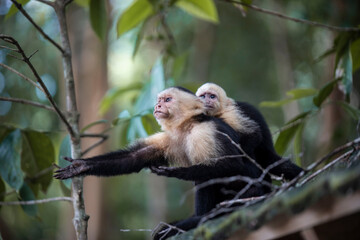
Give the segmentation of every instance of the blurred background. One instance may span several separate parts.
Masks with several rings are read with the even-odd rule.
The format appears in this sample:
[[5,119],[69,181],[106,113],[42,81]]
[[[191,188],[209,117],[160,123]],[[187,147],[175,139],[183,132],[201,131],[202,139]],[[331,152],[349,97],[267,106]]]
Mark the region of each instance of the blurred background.
[[[215,1],[219,20],[217,24],[197,18],[179,8],[170,8],[165,17],[174,39],[169,44],[157,30],[156,18],[117,37],[116,22],[124,11],[132,4],[132,0],[108,0],[106,4],[107,18],[106,36],[102,41],[95,33],[89,20],[89,9],[84,1],[77,1],[68,7],[67,12],[70,40],[72,44],[73,63],[81,128],[103,118],[102,122],[91,128],[89,132],[105,131],[110,136],[106,142],[85,155],[89,157],[125,146],[136,139],[157,132],[159,128],[151,115],[151,109],[155,102],[156,93],[169,86],[182,86],[194,91],[205,82],[213,82],[223,87],[229,97],[255,105],[265,116],[275,140],[284,124],[300,114],[313,108],[312,100],[307,98],[274,108],[258,106],[262,101],[276,101],[287,98],[286,92],[295,88],[311,88],[318,89],[334,79],[335,53],[319,60],[320,56],[332,48],[338,33],[328,29],[292,22],[249,9],[245,11],[223,1]],[[137,174],[107,178],[85,177],[85,210],[90,216],[88,232],[89,239],[150,239],[150,233],[137,231],[123,232],[120,229],[152,229],[161,221],[171,222],[192,215],[193,203],[192,184],[175,179],[167,179],[155,176],[146,169]],[[54,202],[36,206],[34,214],[29,214],[19,206],[1,206],[0,211],[0,232],[3,239],[75,239],[72,222],[73,212],[71,204],[67,202]],[[6,18],[11,1],[2,0],[0,6],[0,33],[14,37],[29,55],[38,50],[31,60],[51,93],[60,105],[64,106],[65,102],[60,53],[33,28],[20,12]],[[301,154],[294,156],[292,145],[286,151],[284,155],[299,159],[298,163],[305,166],[324,155],[331,149],[357,136],[356,127],[358,122],[337,105],[329,104],[308,119],[302,133]],[[307,19],[336,26],[360,26],[360,2],[356,0],[332,0],[300,1],[273,0],[269,1],[253,1],[252,3],[296,18]],[[32,129],[47,134],[53,142],[55,159],[59,157],[60,147],[65,135],[64,127],[54,113],[25,105],[0,101],[0,124],[15,126],[22,129]],[[28,99],[44,103],[48,102],[43,95],[10,71],[0,67],[0,96]],[[29,1],[24,8],[43,30],[59,42],[59,29],[55,13],[51,8],[37,1]],[[52,180],[46,193],[39,191],[36,195],[36,199],[67,195],[71,191],[59,180]],[[6,50],[0,48],[0,62],[10,66],[25,75],[31,76],[31,72],[24,63],[8,56]],[[359,106],[359,70],[354,75],[350,104],[356,108]],[[2,194],[6,201],[18,201],[18,194],[5,184],[6,191]],[[329,98],[334,101],[344,99],[344,93],[336,87]],[[83,139],[83,150],[94,143],[94,139]],[[139,43],[139,32],[146,34]]]

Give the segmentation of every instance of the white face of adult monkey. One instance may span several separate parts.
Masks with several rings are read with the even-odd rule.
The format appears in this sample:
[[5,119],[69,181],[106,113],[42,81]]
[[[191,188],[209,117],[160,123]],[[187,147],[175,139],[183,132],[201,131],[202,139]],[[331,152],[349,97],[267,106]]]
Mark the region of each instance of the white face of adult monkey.
[[203,102],[206,109],[206,114],[213,116],[219,115],[221,110],[226,108],[229,104],[233,104],[232,103],[227,96],[225,91],[220,87],[217,85],[213,83],[206,83],[199,88],[196,93],[196,96],[200,98]]
[[193,116],[199,114],[204,113],[205,109],[202,102],[191,92],[186,89],[183,89],[179,87],[173,87],[165,90],[159,93],[157,97],[157,104],[155,105],[153,114],[157,121],[161,126],[163,130],[169,131],[178,127],[178,125],[186,121]]

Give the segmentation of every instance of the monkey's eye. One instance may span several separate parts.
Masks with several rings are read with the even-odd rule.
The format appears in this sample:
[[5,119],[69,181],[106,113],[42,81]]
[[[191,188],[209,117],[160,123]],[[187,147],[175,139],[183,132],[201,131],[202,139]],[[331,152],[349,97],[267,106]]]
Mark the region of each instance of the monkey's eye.
[[205,95],[201,95],[198,97],[202,98],[205,98]]
[[165,99],[165,102],[169,102],[173,99],[170,97],[169,97]]
[[216,95],[212,94],[210,96],[211,99],[215,99],[216,97]]

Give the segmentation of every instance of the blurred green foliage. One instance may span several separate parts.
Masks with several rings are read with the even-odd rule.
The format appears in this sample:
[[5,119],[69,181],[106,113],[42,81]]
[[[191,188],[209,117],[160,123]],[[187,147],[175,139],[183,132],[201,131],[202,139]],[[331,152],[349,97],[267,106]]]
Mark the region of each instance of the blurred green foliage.
[[[355,129],[359,121],[360,32],[332,32],[326,29],[288,21],[254,11],[244,6],[224,1],[166,0],[109,1],[77,0],[69,8],[86,10],[93,30],[102,41],[109,45],[109,80],[111,86],[98,109],[99,113],[115,112],[115,119],[101,120],[90,124],[82,131],[98,124],[111,123],[108,130],[115,139],[112,144],[116,148],[160,130],[158,125],[151,115],[157,93],[166,87],[180,85],[194,91],[205,82],[215,82],[224,88],[230,97],[259,106],[274,133],[275,147],[280,154],[292,154],[294,161],[301,165],[313,162],[319,153],[317,143],[324,120],[320,115],[330,106],[336,105],[343,112],[330,140],[334,146],[359,135]],[[61,157],[70,155],[69,139],[55,114],[46,110],[19,104],[0,101],[0,201],[30,200],[59,195],[63,189],[66,195],[71,181],[60,183],[53,181],[51,171],[43,173],[58,158],[59,166],[67,164]],[[106,214],[111,216],[107,222],[111,231],[106,239],[144,239],[147,233],[119,233],[119,229],[152,228],[146,218],[150,193],[146,193],[148,174],[144,171],[137,175],[105,179],[105,185],[112,189],[103,195],[107,199]],[[12,5],[5,16],[0,16],[0,32],[13,36],[29,54],[38,50],[31,60],[57,102],[63,101],[62,90],[64,86],[59,61],[60,55]],[[57,235],[61,206],[68,203],[55,203],[46,205],[19,207],[0,207],[0,221],[6,219],[6,225],[17,230],[5,230],[16,239],[54,239]],[[281,0],[260,3],[264,8],[275,9],[289,16],[341,26],[358,27],[360,4],[357,0],[337,1],[289,1]],[[42,93],[15,74],[0,67],[0,96],[26,99],[48,104]],[[180,219],[190,215],[192,210],[192,197],[187,197],[183,206],[178,202],[191,185],[171,178],[167,183],[168,220]],[[37,1],[19,1],[44,31],[60,43],[58,25],[54,12]],[[29,69],[20,61],[10,56],[11,50],[0,48],[0,61],[27,76],[31,76]],[[289,119],[283,109],[290,103],[299,109]],[[342,98],[333,100],[330,96],[340,88]],[[108,11],[112,13],[113,23],[108,27]],[[289,80],[281,76],[286,71],[290,71]],[[249,4],[253,1],[238,1]]]

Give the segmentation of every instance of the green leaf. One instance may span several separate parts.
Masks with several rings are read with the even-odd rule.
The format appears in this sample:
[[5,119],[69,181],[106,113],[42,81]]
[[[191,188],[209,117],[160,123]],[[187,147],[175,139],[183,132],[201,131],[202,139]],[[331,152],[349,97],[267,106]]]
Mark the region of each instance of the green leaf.
[[337,51],[336,50],[334,47],[326,51],[314,60],[316,61],[314,62],[318,62],[320,61],[328,56],[329,56]]
[[100,124],[104,124],[108,123],[108,121],[104,119],[100,120],[99,120],[91,123],[87,125],[83,128],[81,129],[80,133],[84,133],[84,132],[92,127]]
[[350,49],[350,45],[348,45],[348,46],[345,53],[343,57],[343,62],[342,66],[344,70],[344,73],[342,79],[342,83],[344,87],[345,93],[347,97],[348,99],[352,90],[353,81],[352,74],[353,73],[352,68],[353,64],[352,63],[352,58]]
[[134,28],[135,27],[147,18],[153,14],[153,7],[149,1],[147,0],[136,0],[130,7],[126,9],[120,17],[117,23],[117,37],[119,37],[124,33]]
[[305,124],[304,122],[301,122],[297,129],[296,134],[295,132],[294,143],[294,152],[295,160],[296,164],[300,166],[302,165],[301,160],[302,146],[303,132]]
[[274,146],[275,146],[276,151],[279,155],[283,155],[287,149],[291,141],[295,135],[300,125],[301,124],[294,124],[294,125],[282,131],[281,132],[278,137],[276,141]]
[[303,123],[305,119],[311,112],[312,111],[309,111],[302,113],[297,116],[291,120],[284,126],[284,130],[281,131],[275,143],[275,148],[277,152],[279,155],[283,155],[287,149],[291,141],[294,137],[297,132]]
[[[233,2],[232,4],[238,9],[239,9],[243,17],[246,17],[246,12],[247,14],[248,7],[239,3]],[[244,3],[250,5],[252,4],[252,0],[243,0],[238,2]]]
[[104,97],[101,102],[100,107],[100,113],[103,114],[108,111],[115,100],[123,94],[129,91],[138,90],[140,90],[143,86],[143,84],[138,82],[137,82],[123,88],[113,88],[109,89]]
[[144,35],[146,30],[146,26],[147,18],[142,25],[140,30],[137,35],[134,48],[132,57],[135,58],[136,54],[137,54],[141,43],[144,37]]
[[[55,151],[51,139],[46,135],[42,133],[28,130],[23,132],[23,139],[21,156],[21,160],[22,170],[26,173],[26,177],[31,180],[31,184],[40,184],[42,192],[46,192],[52,180],[52,171],[38,176],[40,172],[52,166],[55,161]],[[37,192],[34,193],[37,195]]]
[[[35,200],[35,196],[30,187],[24,182],[19,192],[20,199],[18,200],[23,201],[30,201]],[[37,215],[37,210],[38,212],[37,205],[21,205],[22,208],[26,214],[33,217]]]
[[[161,58],[159,58],[154,65],[152,69],[150,78],[150,82],[146,84],[142,90],[140,95],[137,100],[134,107],[134,111],[137,115],[141,115],[148,114],[150,110],[152,112],[153,108],[156,103],[157,94],[165,88],[165,82],[164,69],[162,63]],[[141,118],[131,118],[129,126],[127,140],[132,141],[138,137],[145,137],[148,135],[146,131],[141,122]]]
[[[5,17],[5,21],[6,20],[12,16],[16,13],[18,12],[18,10],[14,4],[13,3]],[[17,2],[21,4],[23,6],[29,2],[31,0],[17,0]]]
[[107,16],[105,4],[106,1],[100,0],[90,0],[90,20],[92,28],[100,39],[103,40],[106,38],[107,30]]
[[127,140],[128,142],[132,142],[136,140],[137,137],[144,138],[148,136],[148,135],[142,123],[141,118],[136,117],[136,118],[131,119],[127,133]]
[[14,130],[13,128],[5,126],[0,126],[0,143],[4,140],[7,135]]
[[279,101],[264,101],[260,103],[260,107],[279,107],[283,105],[287,104],[295,100],[311,96],[314,96],[317,92],[317,90],[312,88],[297,88],[299,89],[294,89],[290,90],[287,92],[285,93],[291,98],[281,100]]
[[337,101],[336,103],[340,105],[354,120],[358,121],[360,118],[360,110],[357,109],[352,106],[348,103],[344,101]]
[[328,83],[323,87],[319,90],[318,94],[313,98],[313,103],[316,105],[314,106],[320,107],[321,105],[329,95],[330,95],[338,81],[340,80],[336,79]]
[[335,69],[337,69],[340,61],[343,56],[344,55],[349,44],[352,36],[352,34],[348,32],[343,32],[338,35],[334,41],[334,47],[336,50]]
[[351,50],[351,55],[353,59],[353,72],[357,71],[360,67],[360,38],[351,43],[350,52]]
[[293,101],[292,99],[282,99],[284,100],[276,101],[264,101],[259,104],[260,107],[279,107],[283,105],[287,104]]
[[121,112],[118,117],[120,119],[130,119],[131,117],[131,115],[128,110],[125,110]]
[[[63,157],[71,157],[71,151],[70,136],[68,135],[66,135],[62,141],[60,148],[59,155],[59,160],[58,158],[59,166],[62,168],[67,166],[71,163],[63,159]],[[71,189],[71,179],[68,179],[61,181],[66,187],[66,188]]]
[[90,0],[74,0],[75,3],[82,7],[89,7],[90,3]]
[[23,185],[23,173],[21,169],[21,164],[20,153],[22,148],[21,143],[22,143],[21,138],[21,132],[17,129],[7,135],[0,145],[0,174],[3,179],[8,185],[17,190]]
[[158,123],[154,117],[152,113],[145,115],[142,118],[142,124],[144,127],[147,133],[152,134],[153,134],[160,131],[160,127]]
[[198,18],[215,23],[219,23],[217,10],[213,0],[200,0],[202,1],[196,0],[178,0],[175,5],[190,14]]
[[300,88],[296,89],[293,89],[285,93],[292,98],[291,99],[293,100],[299,99],[303,98],[316,95],[317,94],[317,90],[312,88]]

